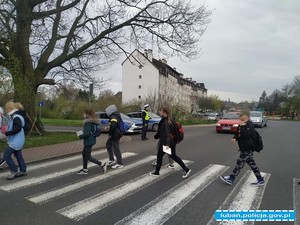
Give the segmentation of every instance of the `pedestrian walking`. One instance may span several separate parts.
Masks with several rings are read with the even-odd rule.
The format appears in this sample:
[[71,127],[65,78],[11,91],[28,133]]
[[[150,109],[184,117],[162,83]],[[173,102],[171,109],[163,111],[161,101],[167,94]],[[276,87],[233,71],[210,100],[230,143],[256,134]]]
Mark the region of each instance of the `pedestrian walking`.
[[[18,110],[16,107],[14,102],[8,102],[5,106],[5,111],[10,117],[10,122],[9,120],[7,131],[5,135],[7,139],[8,147],[4,150],[3,158],[6,162],[11,172],[7,179],[8,180],[12,180],[18,177],[26,176],[27,174],[25,161],[22,155],[22,149],[24,145],[25,141],[25,135],[23,127],[25,126],[25,122],[24,118],[20,115],[16,113]],[[16,165],[11,156],[14,155],[17,160],[20,170],[20,172]]]
[[256,164],[254,160],[253,155],[255,149],[255,145],[253,140],[253,136],[255,132],[255,129],[253,124],[251,120],[250,119],[250,113],[246,111],[240,114],[240,123],[238,127],[237,131],[232,139],[233,144],[234,143],[238,142],[239,147],[240,155],[237,161],[234,169],[231,175],[229,176],[220,176],[221,180],[230,185],[232,185],[235,179],[239,174],[243,168],[246,163],[249,165],[255,175],[257,179],[257,181],[251,184],[256,185],[262,185],[265,183],[264,179],[261,175],[260,171]]
[[[111,166],[112,169],[120,169],[124,167],[120,147],[120,139],[123,135],[124,131],[123,128],[124,128],[122,119],[120,114],[117,110],[117,108],[115,105],[111,105],[106,108],[106,113],[109,117],[109,124],[110,122],[109,131],[109,137],[106,143],[106,147],[109,155],[109,159],[108,166]],[[116,157],[116,162],[114,157]]]
[[190,174],[191,173],[191,169],[187,168],[187,167],[180,157],[179,158],[176,154],[176,143],[174,139],[170,137],[174,137],[175,132],[175,128],[174,124],[171,120],[171,113],[169,108],[165,107],[163,107],[159,112],[159,113],[162,118],[159,124],[159,128],[157,133],[154,135],[155,139],[159,139],[160,141],[160,145],[157,154],[157,163],[156,168],[152,173],[151,171],[150,175],[155,176],[159,176],[159,174],[161,167],[163,159],[163,157],[165,153],[163,149],[165,148],[167,149],[171,148],[171,153],[170,157],[181,166],[183,170],[183,174],[182,177],[183,179],[187,178]]
[[94,134],[96,131],[98,125],[99,127],[99,122],[96,118],[94,111],[90,109],[84,111],[83,115],[84,119],[84,125],[83,130],[79,136],[79,138],[84,140],[83,141],[84,147],[82,152],[83,162],[83,168],[79,171],[76,173],[79,175],[86,175],[88,174],[88,170],[87,165],[88,167],[88,161],[89,161],[100,166],[104,174],[107,170],[107,164],[106,162],[102,162],[92,157],[91,153],[92,149],[92,146],[96,144],[96,137]]
[[142,122],[143,124],[141,136],[142,141],[144,141],[148,140],[147,135],[148,128],[148,124],[150,119],[149,112],[148,113],[149,104],[145,104],[147,105],[144,105],[144,109],[142,111]]

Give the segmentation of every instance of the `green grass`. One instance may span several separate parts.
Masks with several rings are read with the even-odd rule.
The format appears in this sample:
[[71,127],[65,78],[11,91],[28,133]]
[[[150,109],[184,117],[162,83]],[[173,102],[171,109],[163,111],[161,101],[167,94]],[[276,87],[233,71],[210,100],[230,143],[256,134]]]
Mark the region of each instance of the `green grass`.
[[83,121],[81,120],[74,120],[58,119],[54,119],[42,118],[41,120],[43,124],[44,125],[61,126],[81,126],[83,125]]
[[[28,148],[35,147],[50,145],[55,144],[70,142],[78,140],[78,138],[76,134],[72,133],[52,132],[50,133],[45,133],[45,135],[43,136],[36,136],[26,137],[26,139],[24,148]],[[7,145],[8,144],[4,141],[1,141],[0,144],[0,152],[2,152],[5,148]]]
[[183,125],[194,125],[209,124],[214,124],[217,122],[215,121],[204,120],[192,119],[186,119],[184,120],[179,120],[178,122]]

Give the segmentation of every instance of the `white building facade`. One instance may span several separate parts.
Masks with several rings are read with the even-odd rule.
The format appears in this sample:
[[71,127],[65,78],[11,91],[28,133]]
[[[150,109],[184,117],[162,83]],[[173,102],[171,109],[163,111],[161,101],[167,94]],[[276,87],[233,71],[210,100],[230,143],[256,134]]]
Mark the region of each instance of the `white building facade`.
[[207,90],[205,87],[204,83],[198,83],[190,78],[184,78],[182,74],[178,73],[175,68],[170,67],[165,60],[158,60],[153,57],[152,50],[149,49],[142,53],[138,50],[133,51],[129,57],[122,63],[122,103],[125,104],[131,102],[129,101],[138,100],[143,102],[150,96],[157,96],[157,100],[165,101],[172,105],[178,105],[184,108],[186,112],[191,112],[196,104],[197,98],[200,97],[207,96]]

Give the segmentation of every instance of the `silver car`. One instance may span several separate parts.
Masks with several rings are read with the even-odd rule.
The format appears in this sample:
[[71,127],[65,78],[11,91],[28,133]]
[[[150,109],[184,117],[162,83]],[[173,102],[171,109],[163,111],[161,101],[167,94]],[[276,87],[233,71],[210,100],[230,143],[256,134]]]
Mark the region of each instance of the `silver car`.
[[250,120],[253,122],[254,126],[261,127],[261,128],[263,127],[267,127],[267,125],[268,121],[266,116],[264,116],[264,113],[259,111],[250,111]]

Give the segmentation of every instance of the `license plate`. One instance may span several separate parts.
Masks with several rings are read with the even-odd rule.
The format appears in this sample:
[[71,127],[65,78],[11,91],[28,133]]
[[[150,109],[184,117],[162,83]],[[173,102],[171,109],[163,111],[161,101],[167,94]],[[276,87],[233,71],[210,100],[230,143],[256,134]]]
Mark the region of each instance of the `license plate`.
[[231,127],[223,127],[222,130],[231,130]]

